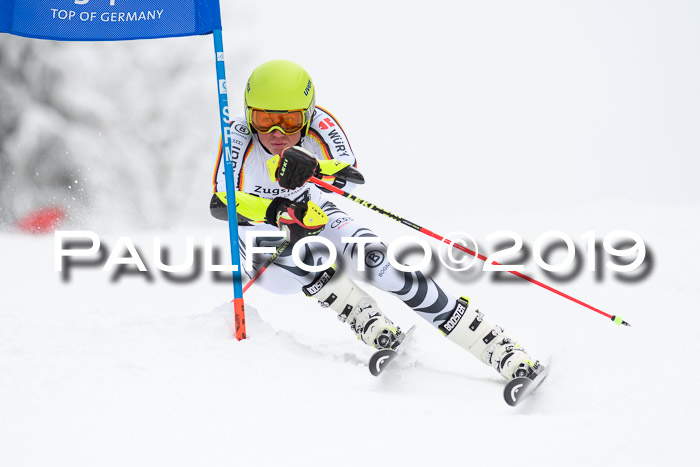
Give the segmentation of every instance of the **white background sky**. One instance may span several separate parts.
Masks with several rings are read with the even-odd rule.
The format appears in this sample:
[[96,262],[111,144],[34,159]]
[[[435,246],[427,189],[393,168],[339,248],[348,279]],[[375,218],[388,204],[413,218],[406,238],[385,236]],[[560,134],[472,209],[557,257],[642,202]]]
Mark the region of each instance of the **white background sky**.
[[[254,4],[224,1],[222,7],[231,107],[240,112],[245,81],[253,67],[271,58],[287,58],[305,65],[316,82],[318,104],[330,109],[343,123],[368,182],[365,192],[390,207],[419,202],[421,210],[436,211],[438,205],[464,204],[456,214],[480,221],[479,215],[505,211],[526,212],[557,208],[598,212],[612,206],[619,217],[621,206],[697,207],[700,192],[694,180],[700,166],[699,115],[700,43],[697,25],[700,7],[696,2],[617,1],[607,2],[504,1],[493,4],[469,1],[332,3],[312,0],[304,3],[273,0]],[[31,58],[61,77],[48,80],[58,113],[33,105],[32,96],[40,95],[41,83],[29,90],[27,99],[20,99],[24,84],[10,82],[11,110],[22,112],[21,131],[2,143],[18,165],[51,165],[30,157],[41,135],[50,136],[49,159],[91,171],[86,182],[92,203],[88,215],[80,214],[82,225],[95,226],[117,219],[116,226],[163,226],[205,221],[213,148],[218,130],[211,37],[106,44],[34,43]],[[28,40],[4,36],[0,43],[8,56],[21,50]],[[18,201],[43,182],[30,178],[27,184],[16,178]],[[431,195],[421,181],[439,178],[440,192]],[[42,205],[35,199],[18,209],[18,215]],[[40,82],[38,72],[28,80]]]
[[305,64],[316,81],[319,103],[335,111],[344,124],[369,180],[384,178],[391,174],[411,181],[424,171],[422,161],[432,161],[431,176],[442,178],[450,196],[457,196],[459,185],[470,185],[467,192],[484,200],[479,205],[508,203],[521,210],[543,205],[623,200],[638,203],[693,205],[700,199],[693,175],[700,167],[698,129],[700,39],[697,27],[700,9],[696,2],[617,1],[607,2],[506,1],[488,5],[482,2],[360,2],[331,7],[323,1],[296,3],[272,1],[246,15],[230,15],[226,34],[243,42],[256,61],[282,56]]

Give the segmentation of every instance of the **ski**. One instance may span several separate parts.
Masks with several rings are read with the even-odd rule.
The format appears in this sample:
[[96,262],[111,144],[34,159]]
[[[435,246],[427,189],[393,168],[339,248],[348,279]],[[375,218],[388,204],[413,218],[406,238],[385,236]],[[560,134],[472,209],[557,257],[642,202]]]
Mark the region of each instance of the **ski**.
[[384,371],[388,364],[398,356],[410,338],[412,332],[416,326],[414,325],[406,332],[403,339],[396,350],[390,349],[382,349],[375,352],[371,357],[369,361],[369,369],[372,375],[379,376]]
[[504,398],[507,404],[511,406],[516,406],[524,401],[544,380],[548,373],[548,366],[537,364],[533,373],[528,377],[519,377],[515,378],[508,383],[504,390]]

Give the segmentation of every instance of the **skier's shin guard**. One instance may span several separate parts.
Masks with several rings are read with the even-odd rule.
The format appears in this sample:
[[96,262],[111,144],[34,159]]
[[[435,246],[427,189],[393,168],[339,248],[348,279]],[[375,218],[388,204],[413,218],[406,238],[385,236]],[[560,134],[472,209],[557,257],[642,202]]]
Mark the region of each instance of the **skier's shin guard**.
[[527,352],[503,333],[503,329],[484,321],[482,313],[469,307],[469,298],[462,297],[458,300],[455,308],[450,317],[439,328],[449,339],[467,350],[483,362],[495,368],[501,375],[510,380],[518,376],[525,376],[529,375],[534,364]]
[[388,319],[382,314],[375,300],[366,293],[345,274],[332,267],[322,273],[320,277],[313,283],[302,288],[303,292],[308,296],[316,298],[322,306],[329,307],[338,313],[340,321],[348,323],[352,329],[362,341],[376,348],[395,348],[400,342],[401,331]]

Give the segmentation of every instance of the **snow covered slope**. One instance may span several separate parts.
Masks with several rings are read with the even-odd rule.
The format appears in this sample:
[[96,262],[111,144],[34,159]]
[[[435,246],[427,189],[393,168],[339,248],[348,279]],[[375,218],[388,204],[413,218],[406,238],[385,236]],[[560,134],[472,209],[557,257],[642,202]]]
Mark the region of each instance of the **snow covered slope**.
[[[405,357],[378,380],[365,369],[370,353],[332,313],[302,296],[273,296],[254,286],[247,295],[249,340],[238,342],[231,337],[230,287],[204,275],[184,285],[170,284],[155,270],[150,283],[141,275],[122,276],[110,284],[111,271],[72,269],[69,283],[53,270],[53,239],[3,234],[2,300],[0,318],[0,437],[3,441],[2,457],[7,465],[353,465],[364,462],[400,462],[405,465],[481,463],[502,457],[528,456],[522,465],[661,465],[689,458],[698,404],[693,391],[700,381],[692,365],[700,322],[695,311],[700,292],[684,261],[673,262],[675,244],[691,240],[687,234],[658,234],[651,226],[658,265],[650,278],[640,284],[594,283],[584,278],[559,286],[580,298],[625,317],[634,326],[625,329],[531,285],[493,285],[485,278],[468,285],[439,274],[451,289],[468,292],[490,317],[518,337],[537,357],[552,361],[553,373],[528,404],[513,410],[501,400],[503,382],[496,374],[447,341],[391,297],[377,294],[381,306],[401,325],[419,324],[415,339]],[[151,236],[159,235],[176,251],[192,230],[171,233],[149,232],[132,236],[149,264]],[[104,237],[103,243],[114,246],[116,238]],[[200,231],[194,237],[201,239],[212,231]],[[696,221],[682,230],[698,229]],[[661,213],[655,219],[672,222]]]

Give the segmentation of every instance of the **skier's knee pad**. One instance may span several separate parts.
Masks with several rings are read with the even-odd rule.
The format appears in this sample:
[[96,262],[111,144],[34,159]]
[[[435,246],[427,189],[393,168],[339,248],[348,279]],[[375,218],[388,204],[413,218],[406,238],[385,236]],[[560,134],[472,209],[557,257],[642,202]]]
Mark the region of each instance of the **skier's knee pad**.
[[531,367],[530,356],[515,342],[503,333],[503,329],[485,321],[482,313],[469,307],[469,298],[461,297],[458,301],[451,315],[439,328],[449,339],[467,350],[487,365],[494,367],[497,371],[509,380]]
[[398,331],[392,322],[383,315],[375,300],[351,280],[349,276],[331,267],[322,273],[316,281],[302,288],[303,292],[308,296],[316,298],[322,306],[331,308],[337,313],[340,321],[348,323],[362,341],[377,348],[387,348],[393,345]]

